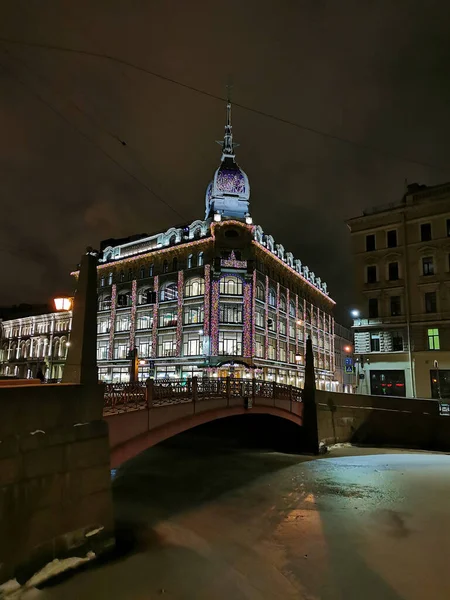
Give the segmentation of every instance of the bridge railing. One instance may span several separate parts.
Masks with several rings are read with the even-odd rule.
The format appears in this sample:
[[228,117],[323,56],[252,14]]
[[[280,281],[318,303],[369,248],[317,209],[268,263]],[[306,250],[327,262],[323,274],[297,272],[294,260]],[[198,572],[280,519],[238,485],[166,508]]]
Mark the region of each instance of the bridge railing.
[[214,398],[225,398],[229,400],[236,398],[248,399],[263,398],[277,400],[289,400],[293,402],[302,402],[302,390],[292,386],[275,382],[252,379],[217,378],[194,378],[185,380],[177,379],[170,379],[150,380],[146,383],[141,382],[129,383],[114,383],[105,385],[105,399],[104,410],[105,414],[110,414],[180,403],[202,401]]

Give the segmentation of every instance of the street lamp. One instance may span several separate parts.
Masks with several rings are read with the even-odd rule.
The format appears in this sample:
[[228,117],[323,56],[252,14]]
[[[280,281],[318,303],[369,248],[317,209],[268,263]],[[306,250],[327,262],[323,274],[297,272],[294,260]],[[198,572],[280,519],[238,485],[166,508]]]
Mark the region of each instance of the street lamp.
[[301,354],[296,354],[295,359],[296,363],[300,363],[302,360],[302,358]]
[[56,297],[58,298],[54,298],[54,304],[56,311],[67,311],[71,309],[72,307],[72,298],[68,297]]
[[349,345],[345,345],[347,346],[343,346],[345,347],[343,348],[346,353],[351,353],[352,349],[352,346]]
[[356,309],[352,309],[351,312],[351,316],[354,318],[358,318],[360,315],[360,311]]

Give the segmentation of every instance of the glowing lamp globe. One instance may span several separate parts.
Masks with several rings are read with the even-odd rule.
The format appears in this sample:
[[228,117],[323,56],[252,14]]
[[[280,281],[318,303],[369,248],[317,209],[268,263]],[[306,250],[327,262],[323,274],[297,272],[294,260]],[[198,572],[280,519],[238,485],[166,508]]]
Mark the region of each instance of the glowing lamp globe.
[[346,353],[350,353],[352,351],[352,347],[348,345],[346,345],[345,347],[344,345],[344,350]]
[[72,302],[71,298],[65,297],[58,297],[54,299],[54,304],[56,311],[66,311],[70,310],[72,306]]

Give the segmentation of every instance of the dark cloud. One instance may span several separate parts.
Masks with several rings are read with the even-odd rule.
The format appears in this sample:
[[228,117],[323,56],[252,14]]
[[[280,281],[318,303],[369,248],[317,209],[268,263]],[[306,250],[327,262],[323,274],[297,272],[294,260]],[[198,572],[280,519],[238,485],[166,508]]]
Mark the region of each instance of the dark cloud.
[[[235,101],[362,144],[356,147],[276,122],[239,108],[234,111],[235,134],[240,144],[238,160],[249,176],[252,187],[252,212],[255,220],[326,280],[343,313],[352,300],[352,271],[345,219],[372,205],[395,201],[402,196],[405,178],[431,184],[450,179],[450,133],[448,65],[450,61],[449,12],[446,1],[401,0],[285,1],[198,0],[188,3],[163,0],[146,3],[87,0],[53,3],[52,10],[44,11],[41,3],[19,0],[2,8],[0,36],[65,46],[113,55],[221,96],[229,77],[233,80]],[[224,107],[220,102],[115,63],[79,55],[0,43],[0,163],[2,214],[0,223],[1,303],[43,300],[70,283],[67,276],[86,245],[97,245],[102,238],[154,230],[203,215],[205,188],[219,160],[219,149],[213,142],[223,134]],[[388,153],[443,167],[441,171],[391,157]],[[375,153],[363,147],[371,146],[388,152]],[[157,199],[160,195],[176,212]]]

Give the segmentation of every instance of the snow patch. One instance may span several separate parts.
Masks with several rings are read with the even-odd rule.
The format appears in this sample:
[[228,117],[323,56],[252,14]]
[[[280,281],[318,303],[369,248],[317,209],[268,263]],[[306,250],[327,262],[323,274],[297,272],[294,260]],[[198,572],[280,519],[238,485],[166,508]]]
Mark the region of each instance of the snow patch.
[[89,537],[93,536],[97,534],[103,530],[104,530],[104,526],[101,526],[101,527],[88,531],[85,535],[85,537]]
[[21,587],[19,583],[18,583],[16,579],[14,579],[6,582],[1,585],[0,586],[0,598],[4,598],[8,596],[10,597],[13,594],[19,591]]
[[83,423],[77,423],[72,426],[75,427],[90,425],[89,424],[89,422],[85,422]]
[[41,434],[45,434],[46,432],[42,430],[38,429],[39,430],[36,430],[32,432],[29,433],[32,435],[34,435],[39,433]]

